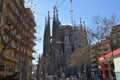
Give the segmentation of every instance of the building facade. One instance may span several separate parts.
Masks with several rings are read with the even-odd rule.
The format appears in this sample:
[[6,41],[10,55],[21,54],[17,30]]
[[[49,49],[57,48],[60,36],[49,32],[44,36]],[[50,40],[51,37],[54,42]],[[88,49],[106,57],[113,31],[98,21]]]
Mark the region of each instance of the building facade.
[[[113,59],[115,59],[111,57],[115,56],[113,57],[117,56],[116,57],[118,56],[113,54],[115,54],[119,52],[120,51],[115,52],[116,50],[120,48],[119,43],[120,42],[119,39],[120,41],[119,37],[120,39],[119,32],[120,34],[120,29],[119,25],[116,25],[112,27],[110,34],[110,36],[103,40],[97,43],[93,46],[92,45],[91,52],[91,61],[92,67],[91,71],[92,69],[92,74],[94,75],[100,71],[103,73],[101,73],[104,80],[106,80],[106,79],[111,77],[112,76],[115,80],[114,65]],[[110,73],[110,69],[112,73],[111,74],[111,76],[107,74],[109,74]],[[109,65],[111,66],[108,66]]]
[[107,38],[106,39],[96,43],[95,45],[91,46],[91,72],[93,76],[97,74],[97,77],[99,74],[99,77],[102,77],[101,73],[102,75],[100,66],[101,64],[98,63],[98,58],[101,56],[106,54],[111,51],[111,47],[110,40],[111,39]]
[[3,5],[2,6],[1,18],[0,27],[0,58],[0,62],[4,63],[3,64],[3,68],[0,72],[1,72],[3,76],[7,76],[11,75],[15,72],[22,72],[24,63],[26,60],[27,58],[28,62],[27,64],[29,71],[28,69],[28,73],[29,77],[30,77],[32,70],[32,64],[33,56],[32,58],[33,51],[34,53],[33,46],[36,44],[32,41],[35,39],[34,32],[35,34],[35,30],[34,28],[36,25],[34,21],[34,17],[30,9],[24,7],[24,1],[22,0],[5,0],[1,0]]
[[111,42],[113,50],[120,48],[120,24],[118,25],[116,25],[112,27],[111,36],[112,40],[111,38],[112,42],[112,44]]

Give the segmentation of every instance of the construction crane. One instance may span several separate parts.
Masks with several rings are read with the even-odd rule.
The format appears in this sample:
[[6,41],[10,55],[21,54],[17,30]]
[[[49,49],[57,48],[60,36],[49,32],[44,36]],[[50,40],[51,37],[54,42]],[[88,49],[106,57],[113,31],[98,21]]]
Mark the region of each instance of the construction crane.
[[[47,17],[45,14],[37,12],[34,11],[33,13],[37,14],[44,17]],[[50,19],[53,19],[51,16]]]
[[58,1],[60,0],[57,0],[55,6],[57,8],[58,8],[63,4],[65,0],[62,0],[58,5]]
[[73,20],[74,22],[73,17],[73,11],[72,4],[72,0],[70,0],[70,7],[71,19],[71,23],[73,26]]

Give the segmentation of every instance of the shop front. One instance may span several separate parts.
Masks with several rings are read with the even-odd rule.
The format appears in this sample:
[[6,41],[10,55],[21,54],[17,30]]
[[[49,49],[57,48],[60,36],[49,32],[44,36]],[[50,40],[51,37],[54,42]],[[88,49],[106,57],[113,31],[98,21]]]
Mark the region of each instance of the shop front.
[[5,66],[3,61],[0,61],[0,79],[3,75],[4,67]]
[[9,59],[5,58],[3,60],[4,65],[1,70],[1,75],[4,76],[4,77],[13,75],[13,74],[15,71],[15,62]]
[[[120,61],[118,60],[120,57],[120,48],[119,48],[115,50],[106,54],[107,55],[101,56],[102,57],[98,58],[98,61],[101,65],[102,72],[103,76],[103,80],[107,80],[108,77],[112,77],[108,75],[111,70],[111,74],[113,78],[113,80],[120,80]],[[107,62],[109,62],[110,59],[111,61],[108,65]]]
[[116,80],[120,80],[120,55],[118,58],[117,56],[114,60],[115,70],[116,76]]

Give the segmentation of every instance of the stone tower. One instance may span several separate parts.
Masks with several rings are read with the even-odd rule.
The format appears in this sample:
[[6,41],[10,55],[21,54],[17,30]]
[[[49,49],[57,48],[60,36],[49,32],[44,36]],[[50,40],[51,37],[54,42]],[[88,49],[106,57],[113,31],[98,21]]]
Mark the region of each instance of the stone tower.
[[62,52],[61,48],[61,44],[57,43],[60,41],[61,41],[61,30],[60,26],[61,24],[58,18],[58,11],[56,7],[54,7],[53,21],[52,30],[52,50],[51,48],[52,52],[52,55],[53,59],[52,57],[53,67],[53,74],[58,74],[60,71],[59,72],[60,68],[60,63],[61,65],[60,60],[60,56]]
[[51,47],[50,39],[51,35],[50,34],[50,15],[48,10],[48,18],[45,18],[45,26],[44,35],[43,48],[43,55],[45,63],[44,61],[45,64],[43,68],[42,66],[43,70],[42,68],[44,74],[45,73],[49,73],[50,71],[50,67],[48,66],[50,66],[49,62],[50,64],[50,60],[51,56],[50,58],[51,54],[51,49],[50,45]]

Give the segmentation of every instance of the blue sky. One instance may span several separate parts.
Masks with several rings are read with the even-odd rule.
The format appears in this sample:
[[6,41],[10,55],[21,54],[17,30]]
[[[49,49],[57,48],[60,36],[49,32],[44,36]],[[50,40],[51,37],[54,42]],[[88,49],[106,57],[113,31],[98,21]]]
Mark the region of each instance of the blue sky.
[[[45,24],[45,15],[46,17],[49,10],[50,12],[51,18],[53,15],[53,8],[55,5],[57,1],[58,1],[58,4],[62,2],[63,1],[65,1],[59,6],[58,11],[59,9],[59,21],[60,19],[61,23],[63,23],[68,24],[66,23],[71,23],[70,6],[70,0],[28,0],[24,0],[26,1],[26,5],[30,7],[34,13],[35,19],[36,25],[37,23],[36,31],[37,31],[35,35],[36,35],[37,38],[36,42],[36,46],[34,47],[36,51],[37,54],[41,54],[43,52],[43,36]],[[79,24],[79,18],[83,18],[81,19],[86,22],[87,27],[92,27],[93,23],[92,22],[92,18],[95,16],[99,15],[104,17],[105,16],[109,18],[113,13],[115,13],[117,17],[118,20],[117,23],[120,24],[120,8],[119,6],[120,0],[72,0],[72,6],[74,13],[73,11],[73,16],[76,23],[77,24]],[[42,40],[40,41],[37,39],[41,38],[42,38]]]

